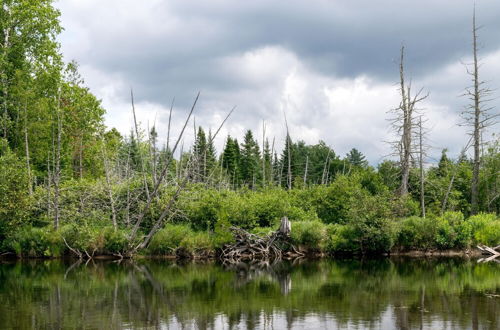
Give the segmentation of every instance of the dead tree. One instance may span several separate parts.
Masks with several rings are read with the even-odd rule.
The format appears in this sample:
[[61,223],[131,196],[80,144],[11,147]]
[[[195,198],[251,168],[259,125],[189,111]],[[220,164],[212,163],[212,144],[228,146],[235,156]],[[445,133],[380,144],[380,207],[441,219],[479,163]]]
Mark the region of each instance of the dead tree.
[[28,189],[29,195],[33,195],[33,183],[31,171],[30,158],[29,146],[28,131],[28,126],[27,109],[27,105],[25,102],[24,111],[24,129],[25,149],[26,165],[27,169],[28,181]]
[[[5,11],[8,16],[4,18],[6,24],[1,24],[4,25],[3,31],[3,35],[2,52],[0,60],[2,62],[8,61],[8,54],[11,47],[10,38],[11,34],[14,30],[12,28],[11,22],[12,14],[11,9],[9,5],[5,5]],[[2,86],[3,106],[3,135],[5,139],[7,139],[8,125],[9,121],[8,104],[8,86],[7,73],[5,69],[8,66],[3,65],[1,66],[0,77]]]
[[[188,161],[183,179],[178,184],[175,192],[163,209],[159,217],[155,221],[152,227],[148,233],[137,246],[130,251],[131,254],[135,253],[137,250],[146,248],[154,235],[166,221],[175,215],[174,206],[178,199],[181,193],[185,188],[189,182],[193,170],[196,170],[196,156],[192,156]],[[216,137],[227,120],[236,108],[234,107],[227,115],[220,125],[215,133],[207,144],[202,152],[206,151],[206,149],[213,141]],[[198,95],[185,123],[184,129],[186,127],[196,104],[199,94]],[[158,182],[153,191],[153,193],[157,193],[160,182]],[[182,130],[176,144],[176,146],[181,139],[183,132]],[[164,176],[164,172],[159,178],[163,180]],[[143,210],[143,214],[145,214]]]
[[398,191],[398,195],[402,196],[408,194],[408,185],[411,165],[414,152],[414,130],[418,124],[416,121],[417,108],[417,104],[427,98],[428,94],[422,95],[423,89],[412,95],[411,84],[407,84],[405,79],[404,60],[404,45],[401,49],[399,68],[400,74],[400,87],[401,101],[399,106],[391,111],[394,115],[390,120],[391,126],[398,137],[396,141],[391,143],[396,152],[399,156],[401,172],[401,182]]
[[476,15],[474,6],[472,22],[472,38],[473,62],[466,66],[467,72],[472,78],[473,85],[466,89],[465,95],[469,97],[471,103],[462,114],[466,125],[471,128],[469,133],[472,137],[473,143],[473,172],[471,186],[471,212],[474,214],[478,212],[479,206],[479,188],[480,156],[482,142],[481,137],[484,129],[495,124],[495,119],[500,115],[491,113],[492,108],[485,105],[489,99],[487,98],[491,96],[492,91],[484,86],[485,82],[480,80],[479,73],[480,61],[478,57],[478,37],[477,32],[479,28],[476,25]]
[[424,121],[422,120],[422,116],[420,116],[418,126],[418,145],[419,165],[420,187],[420,197],[421,215],[424,219],[426,215],[425,196],[425,172],[424,167],[425,157],[427,156],[426,151],[429,146],[425,143],[426,133],[425,129],[423,125]]
[[132,88],[131,90],[131,102],[133,115],[135,131],[136,135],[137,143],[139,147],[139,160],[143,176],[144,186],[146,194],[146,196],[148,200],[150,199],[150,195],[147,177],[145,170],[144,162],[140,148],[140,138],[137,120],[136,118],[136,114],[134,100],[134,96]]
[[287,158],[288,162],[287,167],[287,189],[290,190],[292,189],[292,174],[291,163],[291,159],[292,153],[291,155],[291,150],[293,146],[289,131],[286,115],[284,112],[285,125],[286,127],[286,136],[287,154]]
[[60,186],[61,168],[60,163],[61,157],[62,121],[60,107],[60,97],[59,92],[57,97],[56,104],[57,133],[56,141],[56,145],[53,145],[54,159],[53,173],[52,177],[54,189],[54,227],[57,231],[60,221],[60,209],[59,205],[60,197]]
[[110,201],[110,205],[112,213],[112,222],[114,230],[117,230],[117,221],[115,204],[115,200],[113,195],[111,178],[108,159],[106,152],[106,146],[104,137],[102,137],[102,156],[103,160],[106,183],[106,184],[108,195]]

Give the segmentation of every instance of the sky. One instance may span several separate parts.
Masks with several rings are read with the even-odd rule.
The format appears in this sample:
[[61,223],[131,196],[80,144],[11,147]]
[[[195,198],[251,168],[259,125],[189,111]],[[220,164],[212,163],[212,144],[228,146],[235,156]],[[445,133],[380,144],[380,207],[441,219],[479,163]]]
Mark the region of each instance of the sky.
[[[156,125],[161,141],[165,142],[170,107],[173,101],[172,144],[178,134],[197,93],[202,93],[183,143],[187,145],[192,141],[194,123],[214,132],[232,107],[237,107],[214,141],[220,151],[228,134],[241,140],[246,129],[251,129],[261,144],[264,136],[280,150],[286,135],[285,115],[292,140],[314,144],[323,139],[342,158],[352,148],[358,148],[374,166],[391,154],[389,142],[395,138],[390,129],[388,111],[399,106],[398,65],[400,48],[404,44],[406,51],[406,72],[414,90],[422,89],[430,95],[420,104],[426,125],[429,163],[436,162],[443,148],[447,148],[451,156],[456,156],[468,140],[467,127],[461,126],[461,113],[470,101],[462,95],[471,82],[465,67],[471,62],[472,44],[471,37],[473,0],[428,0],[412,1],[390,0],[272,0],[235,1],[227,0],[194,1],[190,0],[59,0],[55,6],[61,10],[61,23],[65,30],[59,38],[66,61],[76,60],[87,85],[101,101],[106,111],[106,124],[127,135],[133,125],[129,93],[133,88],[137,114],[143,129]],[[480,42],[481,78],[496,94],[489,103],[497,113],[500,105],[500,1],[478,0],[476,6]],[[499,128],[498,124],[486,132],[483,138],[488,141]]]

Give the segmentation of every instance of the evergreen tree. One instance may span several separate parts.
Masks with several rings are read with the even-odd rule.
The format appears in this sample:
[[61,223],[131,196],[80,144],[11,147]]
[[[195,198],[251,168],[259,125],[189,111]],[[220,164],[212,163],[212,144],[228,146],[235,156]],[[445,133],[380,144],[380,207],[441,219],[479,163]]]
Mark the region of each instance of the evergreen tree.
[[241,172],[243,183],[254,187],[256,183],[260,180],[261,176],[260,161],[260,154],[259,147],[256,141],[253,137],[251,130],[247,130],[244,137],[244,141],[241,147]]
[[206,157],[206,165],[207,171],[206,176],[210,175],[211,171],[217,166],[216,154],[216,150],[213,141],[213,137],[210,129],[207,142]]
[[272,156],[269,144],[269,141],[266,139],[264,146],[263,155],[263,169],[265,172],[265,180],[264,184],[266,185],[269,181],[271,184],[273,181],[272,160]]
[[193,151],[194,172],[193,177],[194,175],[194,181],[198,182],[202,182],[206,179],[207,169],[207,151],[208,147],[205,133],[201,126],[200,126],[197,133],[196,140],[194,144]]
[[238,141],[228,136],[225,146],[224,150],[221,157],[222,159],[222,165],[229,175],[230,181],[233,184],[238,185],[240,181],[240,153]]
[[368,162],[363,154],[355,148],[352,148],[348,154],[346,155],[347,159],[348,162],[354,166],[359,166],[357,167],[365,168],[368,166]]

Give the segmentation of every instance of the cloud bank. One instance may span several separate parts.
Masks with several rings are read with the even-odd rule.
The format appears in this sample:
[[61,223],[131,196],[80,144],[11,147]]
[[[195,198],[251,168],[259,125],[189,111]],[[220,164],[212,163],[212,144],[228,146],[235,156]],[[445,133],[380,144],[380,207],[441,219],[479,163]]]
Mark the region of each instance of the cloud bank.
[[[423,87],[431,94],[423,105],[430,129],[429,140],[433,147],[430,160],[436,158],[442,148],[448,148],[455,156],[468,139],[465,128],[456,126],[460,119],[460,113],[469,100],[460,96],[470,83],[463,63],[470,60],[472,2],[459,0],[406,2],[393,0],[323,1],[230,1],[152,0],[139,2],[130,0],[64,0],[56,4],[62,12],[62,25],[66,28],[60,38],[66,59],[78,61],[87,83],[107,108],[106,123],[126,134],[131,130],[130,88],[134,89],[138,114],[144,126],[156,124],[165,132],[170,104],[175,96],[174,137],[197,92],[201,90],[201,97],[195,115],[197,124],[214,130],[233,106],[238,108],[221,132],[216,145],[221,149],[226,134],[242,138],[245,129],[253,129],[258,139],[262,138],[262,121],[266,122],[266,135],[280,147],[285,139],[284,112],[287,117],[292,138],[314,143],[323,140],[342,156],[355,146],[374,164],[390,153],[388,145],[383,142],[391,139],[386,112],[399,104],[397,85],[398,75],[397,60],[402,42],[407,47],[407,70],[414,86]],[[500,21],[497,16],[500,11],[500,2],[477,1],[477,19],[483,27],[480,32],[483,77],[493,90],[500,85]],[[190,129],[185,142],[190,143],[193,134]],[[491,106],[500,106],[499,101],[493,100]]]

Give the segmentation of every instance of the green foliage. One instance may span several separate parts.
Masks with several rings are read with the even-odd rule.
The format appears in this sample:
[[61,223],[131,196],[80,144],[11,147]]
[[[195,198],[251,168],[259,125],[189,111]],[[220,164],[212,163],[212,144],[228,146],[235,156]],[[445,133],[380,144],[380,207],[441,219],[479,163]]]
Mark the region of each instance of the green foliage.
[[28,213],[31,203],[28,193],[28,187],[29,183],[25,165],[9,148],[6,141],[0,138],[0,243],[8,236],[10,232],[23,223]]
[[472,229],[472,237],[475,244],[483,244],[491,246],[496,246],[500,244],[500,218],[499,218],[493,214],[485,214],[483,213],[470,217],[467,221]]
[[164,228],[158,231],[153,237],[148,247],[148,253],[155,255],[173,255],[178,248],[190,254],[195,255],[198,253],[213,251],[214,244],[211,235],[206,232],[195,232],[188,225],[172,224],[167,224]]
[[406,250],[419,249],[417,250],[448,249],[462,249],[478,243],[494,245],[500,240],[500,232],[497,227],[498,219],[493,214],[481,214],[465,219],[462,213],[458,212],[447,212],[439,217],[431,217],[423,218],[414,216],[402,220],[399,227],[399,231],[397,243],[398,247]]
[[148,253],[156,255],[166,255],[171,254],[180,246],[182,241],[188,237],[194,234],[193,230],[187,225],[175,224],[167,224],[164,228],[158,231],[153,237],[148,247]]
[[402,248],[408,250],[416,249],[427,250],[434,248],[436,233],[436,227],[435,220],[429,217],[425,218],[414,216],[401,220],[399,232],[397,241],[397,245]]
[[329,224],[327,231],[327,238],[325,246],[326,251],[332,253],[360,253],[360,247],[357,241],[357,235],[356,231],[353,227],[348,225],[334,224]]
[[443,216],[436,218],[436,236],[435,240],[437,249],[449,249],[453,248],[464,247],[468,244],[469,240],[464,222],[464,218],[462,213],[458,212],[446,212]]
[[213,250],[213,245],[211,236],[206,232],[195,232],[185,237],[178,246],[191,254],[196,254],[202,252],[208,252]]
[[319,250],[322,246],[324,242],[326,235],[326,226],[322,222],[318,221],[299,221],[293,223],[292,226],[291,237],[294,244],[301,245],[309,249]]
[[60,232],[55,231],[49,227],[39,228],[27,226],[18,229],[15,234],[10,237],[7,242],[9,249],[15,252],[20,257],[60,257],[65,250],[63,241]]

